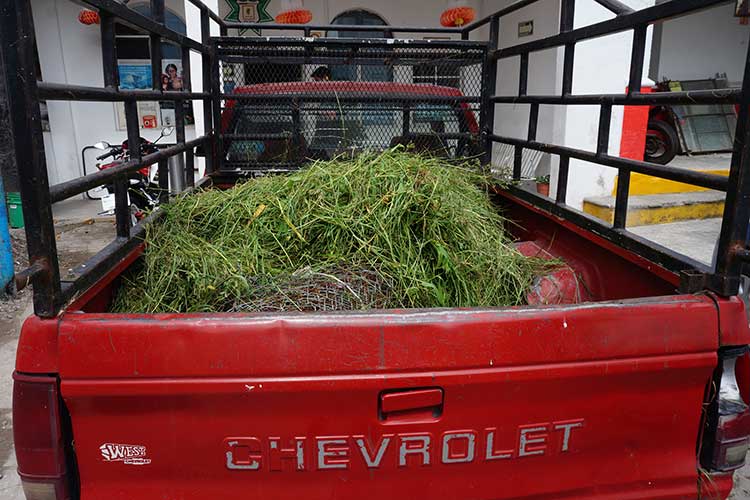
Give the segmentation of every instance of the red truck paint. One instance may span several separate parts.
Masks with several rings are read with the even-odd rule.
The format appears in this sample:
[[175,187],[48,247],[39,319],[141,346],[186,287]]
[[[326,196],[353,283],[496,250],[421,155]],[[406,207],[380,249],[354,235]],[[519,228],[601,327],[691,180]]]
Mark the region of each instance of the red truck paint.
[[[375,95],[391,95],[396,94],[436,96],[463,96],[458,88],[444,86],[390,82],[354,81],[307,81],[305,82],[288,82],[257,84],[237,87],[232,92],[236,94],[252,94],[256,95],[273,94],[292,94],[307,93],[330,94],[363,93]],[[223,131],[228,132],[237,100],[228,99],[221,118]],[[474,115],[467,103],[459,103],[463,110],[469,132],[476,134],[480,130]]]
[[[619,156],[622,158],[628,158],[636,160],[643,161],[646,144],[646,134],[648,129],[649,113],[649,106],[623,106],[623,114],[622,131],[620,145]],[[649,93],[653,91],[652,87],[642,86],[639,90],[643,93]],[[625,91],[627,94],[630,90],[626,87]]]
[[[590,300],[589,293],[576,273],[570,266],[563,265],[559,268],[551,271],[546,275],[535,279],[526,297],[526,303],[530,305],[573,304]],[[516,249],[525,256],[547,260],[551,260],[555,257],[533,241],[524,241],[516,244]]]
[[[527,494],[586,497],[575,485],[591,484],[591,494],[601,489],[618,495],[634,489],[670,492],[680,496],[695,491],[695,437],[698,433],[704,386],[716,363],[717,337],[705,334],[717,328],[714,302],[704,297],[672,297],[628,303],[534,310],[438,311],[340,315],[141,317],[71,314],[60,323],[61,390],[72,419],[81,484],[96,498],[156,498],[163,493],[183,499],[237,496],[362,498],[363,491],[374,497],[510,498]],[[303,453],[312,454],[316,440],[332,436],[365,436],[372,451],[383,435],[436,436],[462,429],[484,431],[497,428],[497,451],[512,450],[512,460],[444,464],[433,450],[429,468],[412,459],[407,470],[396,466],[396,446],[386,449],[383,465],[375,471],[352,459],[348,470],[319,470],[312,465],[290,480],[296,465],[284,460],[283,475],[263,469],[255,475],[226,468],[227,438],[277,439],[283,449],[305,439]],[[439,386],[445,393],[443,416],[433,421],[383,424],[378,416],[378,399],[381,391]],[[109,442],[146,446],[149,465],[136,467],[102,460],[100,446]],[[521,456],[520,427],[541,428],[529,438],[549,447],[542,455]],[[580,419],[585,426],[573,431],[568,454],[561,453],[561,432],[551,433],[552,423]],[[511,478],[498,495],[497,479],[504,476]],[[549,474],[549,481],[539,482],[539,473]],[[675,324],[675,316],[683,317],[686,324]]]
[[101,312],[121,268],[116,269],[56,320],[29,319],[23,328],[16,368],[20,373],[58,373],[61,393],[70,416],[82,500],[102,499],[319,498],[553,498],[662,499],[697,498],[699,489],[717,499],[727,496],[732,475],[717,475],[699,485],[696,454],[704,392],[715,368],[720,342],[750,343],[743,302],[704,295],[674,295],[674,276],[624,251],[602,247],[596,237],[506,197],[500,200],[506,212],[518,222],[517,236],[566,261],[588,287],[592,302],[548,306],[482,309],[408,310],[318,314],[112,314]]

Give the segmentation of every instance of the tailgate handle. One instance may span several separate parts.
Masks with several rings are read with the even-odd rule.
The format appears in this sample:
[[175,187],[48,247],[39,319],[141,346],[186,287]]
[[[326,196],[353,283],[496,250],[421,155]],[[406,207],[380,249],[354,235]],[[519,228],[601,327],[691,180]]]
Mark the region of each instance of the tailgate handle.
[[385,420],[393,417],[414,415],[416,413],[430,415],[435,418],[442,414],[444,398],[444,394],[442,388],[426,388],[424,389],[407,389],[394,392],[381,393],[379,403],[381,420]]

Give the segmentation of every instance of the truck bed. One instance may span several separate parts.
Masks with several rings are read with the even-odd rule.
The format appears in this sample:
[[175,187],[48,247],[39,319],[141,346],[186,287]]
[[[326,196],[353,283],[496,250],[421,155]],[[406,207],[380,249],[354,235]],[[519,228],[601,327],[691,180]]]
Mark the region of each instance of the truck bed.
[[[750,57],[746,61],[741,88],[650,92],[642,87],[650,26],[715,6],[727,0],[672,0],[635,10],[616,0],[595,0],[612,15],[580,24],[575,0],[562,0],[552,34],[509,42],[505,27],[539,0],[520,0],[461,27],[260,24],[228,21],[199,0],[191,0],[200,19],[200,38],[179,33],[165,23],[163,0],[151,0],[150,16],[108,0],[83,0],[100,18],[103,87],[37,81],[39,68],[31,3],[27,0],[5,0],[0,35],[12,144],[9,161],[18,167],[30,266],[15,273],[16,286],[34,285],[34,314],[22,328],[14,377],[13,430],[19,474],[29,499],[82,500],[194,500],[234,498],[648,499],[725,498],[732,487],[731,471],[743,466],[750,442],[750,333],[746,310],[750,185]],[[289,171],[334,152],[362,150],[346,126],[348,116],[372,128],[358,136],[366,149],[409,143],[426,153],[441,149],[456,158],[475,155],[486,168],[507,168],[513,179],[497,196],[498,209],[516,223],[510,228],[524,254],[562,259],[564,267],[536,281],[525,306],[475,309],[381,310],[320,314],[114,314],[107,311],[122,274],[141,257],[146,227],[161,211],[133,225],[130,175],[155,163],[159,172],[158,203],[168,203],[181,179],[192,187],[196,165],[206,173],[197,185],[231,185],[253,175]],[[610,147],[620,135],[620,107],[736,106],[737,120],[730,173],[725,176],[642,161]],[[631,173],[727,193],[714,266],[706,266],[627,230]],[[129,158],[119,165],[50,186],[40,105],[47,101],[117,102],[124,110]],[[51,204],[84,194],[97,186],[112,187],[117,238],[62,281]],[[164,92],[155,77],[152,91],[119,87],[116,24],[126,24],[145,36],[179,47],[183,69],[194,68],[183,75],[182,89]],[[613,36],[630,46],[630,56],[607,68],[622,70],[622,87],[576,92],[577,46]],[[594,220],[567,203],[584,175],[600,175],[586,164],[618,171],[612,221]],[[540,107],[592,106],[585,128],[596,144],[555,145],[540,127]],[[143,156],[138,102],[172,100],[177,143]],[[549,70],[559,75],[560,93],[531,94],[534,55],[547,50],[558,53]],[[223,128],[231,101],[263,108],[269,126]],[[324,65],[360,79],[393,80],[394,86],[322,82],[310,85],[307,69]],[[186,140],[184,103],[201,102],[204,111],[194,139]],[[554,199],[524,189],[524,178],[555,179]],[[297,87],[293,95],[276,85],[272,93],[238,92],[262,80]],[[333,119],[342,124],[335,144],[315,140]],[[551,161],[524,173],[528,153],[551,156]],[[461,91],[437,91],[423,68]],[[251,143],[237,159],[223,148],[244,141]],[[149,54],[154,77],[164,61],[160,49]],[[263,36],[228,36],[235,30],[263,30]],[[513,160],[498,156],[498,145],[513,153]],[[502,104],[513,106],[513,115],[499,113]],[[189,85],[202,77],[199,93]]]
[[[748,343],[747,331],[734,328],[745,315],[740,301],[701,295],[676,295],[676,277],[620,250],[617,254],[581,229],[569,226],[506,196],[498,201],[517,224],[516,234],[562,259],[581,276],[590,297],[583,303],[509,308],[381,311],[316,314],[109,314],[104,309],[120,271],[138,256],[136,252],[56,320],[31,319],[24,325],[17,371],[59,373],[61,393],[71,420],[81,499],[330,498],[696,498],[698,474],[696,456],[705,390],[717,365],[719,318],[732,330],[723,343]],[[712,478],[711,487],[726,495],[732,479],[725,475]]]

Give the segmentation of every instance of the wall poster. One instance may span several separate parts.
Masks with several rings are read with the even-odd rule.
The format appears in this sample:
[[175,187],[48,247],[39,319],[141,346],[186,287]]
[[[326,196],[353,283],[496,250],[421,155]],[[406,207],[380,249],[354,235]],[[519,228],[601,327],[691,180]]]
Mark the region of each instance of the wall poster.
[[[132,60],[118,60],[118,67],[120,90],[147,90],[152,89],[152,76],[150,59],[134,59]],[[150,101],[141,101],[137,102],[140,129],[155,129],[160,127],[175,126],[175,101],[154,102]],[[161,89],[165,91],[183,91],[182,61],[178,59],[162,59]],[[123,103],[116,103],[117,128],[122,131],[127,129]],[[188,101],[184,103],[185,107],[185,123],[189,125],[194,123],[192,103]]]

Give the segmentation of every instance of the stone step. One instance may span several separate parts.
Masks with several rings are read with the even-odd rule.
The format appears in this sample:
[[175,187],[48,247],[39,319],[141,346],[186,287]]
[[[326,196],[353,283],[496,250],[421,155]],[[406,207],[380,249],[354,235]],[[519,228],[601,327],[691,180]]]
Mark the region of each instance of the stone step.
[[[713,190],[662,194],[637,195],[629,197],[627,226],[636,226],[668,223],[686,220],[704,219],[721,217],[723,213],[725,193]],[[612,223],[614,214],[615,196],[587,197],[583,204],[583,211],[605,221]]]

